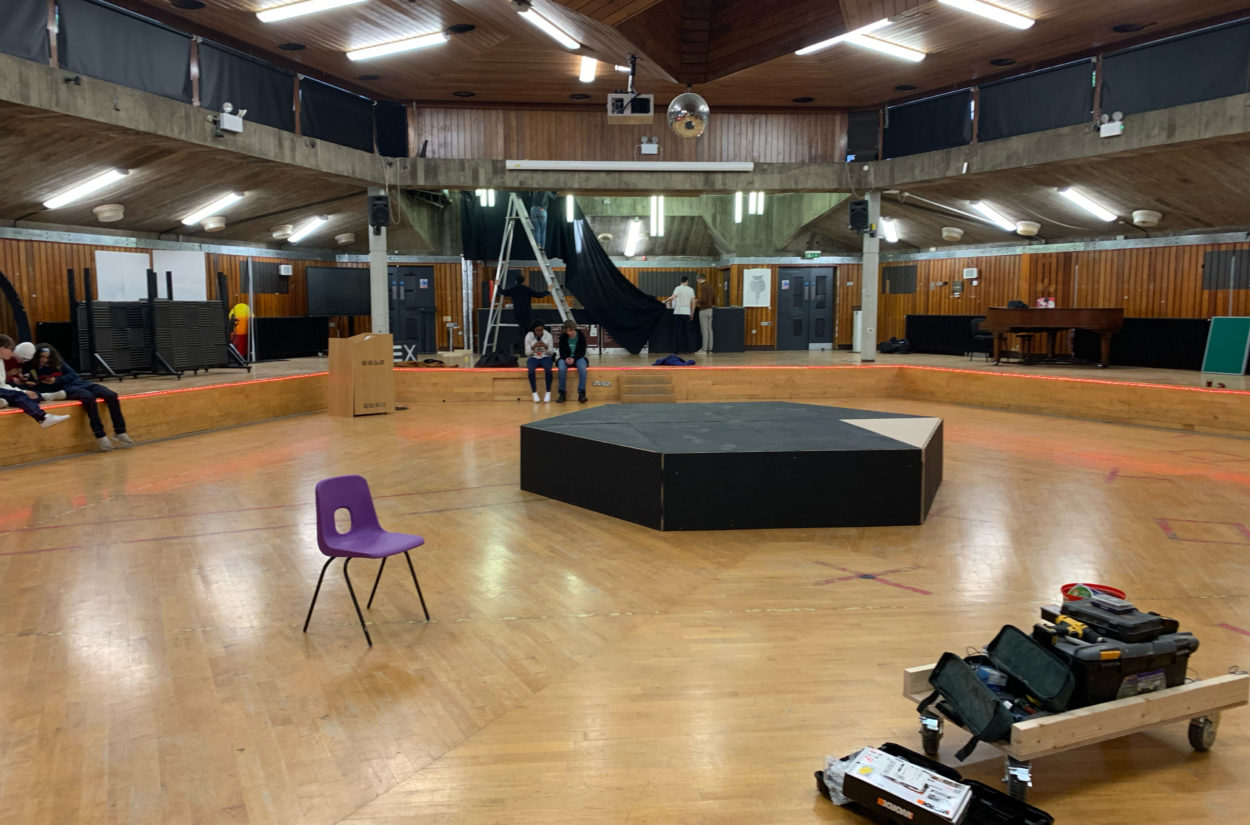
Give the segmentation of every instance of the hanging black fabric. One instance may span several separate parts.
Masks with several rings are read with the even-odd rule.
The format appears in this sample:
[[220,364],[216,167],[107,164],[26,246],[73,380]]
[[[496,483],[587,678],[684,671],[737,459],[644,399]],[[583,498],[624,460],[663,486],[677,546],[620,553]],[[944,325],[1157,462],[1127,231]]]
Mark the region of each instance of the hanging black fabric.
[[189,64],[190,38],[134,16],[87,0],[60,0],[59,58],[63,67],[67,70],[184,102],[190,102]]
[[201,43],[199,49],[200,97],[202,107],[214,111],[220,111],[222,103],[231,102],[235,109],[247,109],[246,122],[266,125],[288,131],[294,131],[295,124],[293,103],[294,75],[208,43]]
[[46,0],[5,0],[5,10],[7,19],[4,25],[0,27],[0,52],[44,63],[48,62],[50,54],[47,23],[48,9]]
[[1091,61],[1083,61],[980,86],[978,129],[978,140],[985,141],[1078,124],[1092,122],[1093,68]]
[[891,158],[965,145],[971,141],[971,89],[960,91],[888,108],[883,142],[884,158]]
[[[510,192],[496,189],[495,206],[484,206],[472,191],[461,191],[461,221],[462,255],[469,260],[494,261],[499,256]],[[567,223],[564,212],[566,199],[553,192],[516,192],[528,214],[535,204],[544,206],[548,213],[544,245],[547,258],[562,258],[566,249],[566,236],[561,227]],[[529,247],[523,232],[518,230],[514,237],[511,256],[512,260],[533,259],[535,254]]]
[[1239,23],[1151,44],[1104,57],[1101,108],[1106,113],[1117,111],[1130,114],[1234,95],[1247,92],[1250,69],[1250,22]]
[[877,160],[879,153],[879,137],[880,115],[879,110],[850,112],[848,116],[847,139],[847,160],[866,161]]
[[373,127],[373,106],[372,101],[311,79],[300,78],[300,115],[302,135],[370,152],[374,152]]
[[378,153],[386,157],[407,157],[409,152],[408,141],[408,109],[405,105],[378,100],[374,108],[374,119],[376,131]]

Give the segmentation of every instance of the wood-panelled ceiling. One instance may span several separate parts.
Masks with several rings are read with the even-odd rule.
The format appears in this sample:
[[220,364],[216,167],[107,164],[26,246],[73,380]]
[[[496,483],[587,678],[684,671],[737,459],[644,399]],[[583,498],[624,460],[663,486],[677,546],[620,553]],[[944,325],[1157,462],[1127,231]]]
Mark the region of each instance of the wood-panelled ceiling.
[[[1001,6],[1032,16],[1038,23],[1021,32],[930,0],[536,0],[533,4],[586,46],[578,52],[568,52],[522,21],[507,0],[376,0],[274,24],[259,23],[254,12],[282,4],[288,0],[216,0],[197,10],[177,9],[165,0],[111,0],[133,10],[368,95],[402,101],[442,102],[466,100],[472,104],[602,105],[607,93],[626,84],[623,76],[610,69],[632,52],[640,56],[638,88],[665,102],[690,83],[714,106],[754,108],[794,107],[793,98],[810,96],[815,107],[862,107],[962,85],[1190,27],[1246,11],[1246,0],[1113,0],[994,0]],[[927,52],[925,60],[910,64],[844,43],[801,58],[793,50],[886,16],[893,22],[874,35]],[[344,51],[441,30],[459,23],[477,27],[442,46],[363,62],[348,61]],[[593,83],[581,84],[576,77],[583,53],[601,60],[599,76]],[[1125,24],[1145,25],[1138,31],[1116,32],[1113,27]],[[302,51],[281,51],[280,44],[303,43]],[[586,104],[570,99],[574,94],[589,94]],[[472,98],[456,97],[455,92],[473,92]],[[990,63],[1011,60],[1009,67]]]
[[[218,149],[213,149],[21,106],[0,103],[0,157],[22,159],[0,168],[0,217],[6,224],[36,229],[41,224],[99,227],[142,233],[163,233],[168,241],[182,235],[214,240],[273,243],[270,228],[326,214],[332,220],[307,241],[306,246],[332,247],[334,234],[351,231],[366,242],[366,189],[361,183]],[[83,200],[60,209],[43,210],[42,201],[89,176],[118,167],[130,170],[128,177]],[[227,227],[220,235],[209,235],[198,229],[181,226],[180,218],[232,191],[246,192],[246,197],[226,211]],[[92,209],[108,202],[125,206],[125,218],[117,223],[99,224]]]

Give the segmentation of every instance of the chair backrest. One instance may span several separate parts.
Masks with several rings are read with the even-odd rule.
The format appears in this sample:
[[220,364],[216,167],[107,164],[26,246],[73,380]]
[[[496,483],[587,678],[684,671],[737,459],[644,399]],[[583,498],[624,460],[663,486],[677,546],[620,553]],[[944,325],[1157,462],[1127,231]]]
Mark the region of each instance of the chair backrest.
[[[331,554],[335,549],[336,538],[363,530],[376,531],[381,529],[366,479],[358,475],[349,475],[328,478],[318,482],[315,489],[317,533],[319,547],[324,554]],[[350,513],[351,525],[347,533],[341,533],[335,525],[335,513],[340,509],[345,509]]]
[[974,337],[981,334],[981,325],[985,319],[983,315],[982,317],[976,317],[971,320],[971,333]]

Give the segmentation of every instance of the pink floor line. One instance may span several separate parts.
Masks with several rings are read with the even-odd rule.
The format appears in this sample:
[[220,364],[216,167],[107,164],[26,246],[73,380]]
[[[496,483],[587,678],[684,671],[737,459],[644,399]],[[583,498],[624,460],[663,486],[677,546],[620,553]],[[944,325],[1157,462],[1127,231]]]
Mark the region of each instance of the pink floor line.
[[[136,517],[59,525],[46,525],[0,530],[0,535],[48,530],[60,530],[81,527],[93,527],[110,524],[140,522],[176,518],[187,518],[299,507],[312,507],[312,502],[304,501],[288,504],[270,505],[223,510]],[[375,496],[374,499],[387,499],[440,493],[461,492],[469,490],[499,487],[511,487],[516,485],[510,482],[505,483],[433,490],[425,490]]]

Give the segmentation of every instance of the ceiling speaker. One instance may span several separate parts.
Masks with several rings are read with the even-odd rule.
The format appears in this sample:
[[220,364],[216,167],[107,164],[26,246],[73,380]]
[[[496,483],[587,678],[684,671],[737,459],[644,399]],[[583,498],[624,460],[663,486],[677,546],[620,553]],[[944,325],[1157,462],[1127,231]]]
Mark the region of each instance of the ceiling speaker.
[[223,230],[226,225],[226,220],[224,216],[212,216],[204,219],[201,223],[202,228],[208,232],[217,232]]
[[276,240],[284,240],[290,237],[294,231],[293,224],[277,225],[271,229],[272,238]]
[[1040,223],[1032,221],[1018,221],[1016,224],[1016,231],[1018,235],[1029,237],[1037,235],[1040,229]]
[[114,222],[122,220],[124,216],[124,205],[115,203],[113,204],[105,204],[94,207],[93,210],[98,220],[103,223]]
[[1140,227],[1152,227],[1157,226],[1162,217],[1160,212],[1152,210],[1135,210],[1132,214],[1133,224]]
[[961,240],[964,234],[964,230],[956,227],[943,227],[941,230],[941,235],[944,241],[955,242]]

